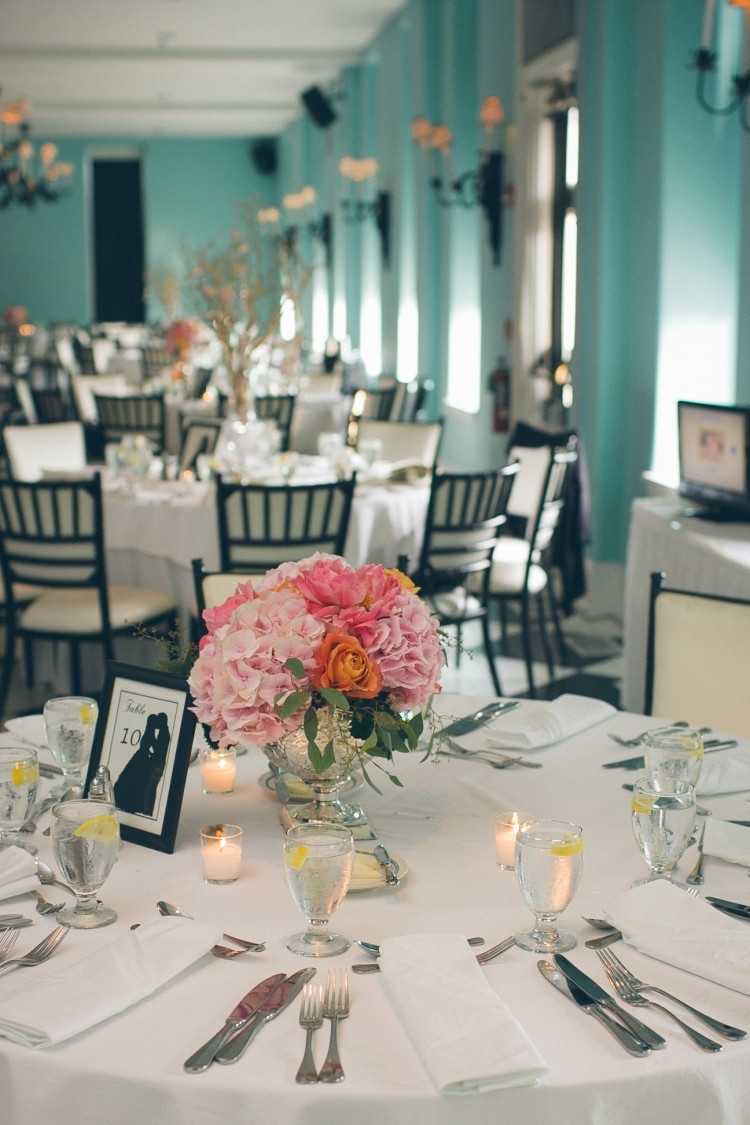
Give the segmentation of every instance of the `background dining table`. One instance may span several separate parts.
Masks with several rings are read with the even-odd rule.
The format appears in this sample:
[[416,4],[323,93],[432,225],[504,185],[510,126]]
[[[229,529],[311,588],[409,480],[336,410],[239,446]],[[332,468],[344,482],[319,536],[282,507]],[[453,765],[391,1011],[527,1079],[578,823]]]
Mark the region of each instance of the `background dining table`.
[[[630,1057],[603,1029],[547,984],[537,969],[538,956],[514,947],[481,971],[521,1025],[548,1068],[539,1086],[460,1095],[438,1093],[390,1001],[382,975],[350,975],[351,1015],[340,1025],[339,1042],[346,1078],[339,1085],[298,1086],[293,1080],[305,1046],[296,1005],[265,1026],[240,1062],[195,1075],[183,1072],[182,1062],[221,1025],[230,1009],[251,986],[273,972],[293,972],[309,963],[285,950],[284,939],[302,920],[284,882],[280,805],[269,785],[267,760],[255,746],[238,759],[238,781],[231,795],[203,795],[197,767],[190,767],[174,855],[126,843],[99,896],[118,910],[118,921],[107,929],[71,933],[51,960],[37,968],[0,975],[0,1019],[4,997],[34,981],[53,977],[156,914],[157,900],[166,900],[222,931],[266,943],[266,951],[225,961],[207,954],[150,997],[59,1046],[35,1051],[0,1038],[4,1125],[158,1122],[168,1125],[213,1125],[217,1122],[388,1125],[407,1120],[414,1125],[494,1125],[503,1122],[683,1125],[687,1122],[746,1123],[750,1092],[750,1041],[727,1043],[719,1055],[704,1054],[659,1013],[638,1013],[667,1038],[668,1046],[644,1059]],[[483,935],[488,946],[529,925],[532,917],[519,892],[514,872],[496,865],[492,820],[501,807],[580,823],[585,841],[583,880],[562,920],[579,938],[570,960],[606,985],[599,959],[582,942],[596,934],[581,915],[600,916],[607,901],[647,872],[630,827],[630,796],[622,788],[638,774],[601,767],[628,754],[607,737],[610,730],[629,737],[654,723],[640,715],[614,711],[608,718],[570,738],[525,754],[543,767],[495,769],[477,758],[425,760],[417,753],[398,759],[402,789],[383,779],[382,796],[363,786],[356,794],[377,837],[402,864],[401,883],[348,894],[334,918],[336,929],[375,942],[405,934]],[[750,997],[643,955],[620,942],[615,948],[629,968],[732,1024],[750,1029]],[[208,885],[202,881],[198,837],[201,824],[236,823],[245,829],[240,879],[227,886]],[[707,858],[705,893],[750,903],[747,868]],[[2,902],[3,910],[22,910],[36,921],[19,945],[30,946],[53,926],[35,912],[30,896]],[[747,792],[705,799],[714,816],[748,817]],[[487,700],[443,695],[435,703],[444,716],[462,715]],[[322,983],[326,970],[371,961],[355,944],[346,954],[315,963]],[[486,745],[486,730],[460,739],[470,749]],[[40,857],[52,863],[49,840],[36,834]],[[316,1033],[316,1059],[322,1061],[328,1030]],[[697,857],[693,846],[679,864],[684,876]],[[514,718],[528,716],[539,704],[523,700]],[[742,741],[736,754],[750,755],[750,742]]]
[[[104,494],[105,536],[109,582],[154,588],[174,596],[184,618],[195,600],[190,559],[202,556],[208,570],[219,568],[218,526],[213,483],[198,481],[146,481],[131,487],[114,487],[105,483]],[[394,567],[400,555],[406,555],[416,564],[422,539],[429,497],[429,484],[377,480],[357,482],[343,555],[354,568],[371,561]]]

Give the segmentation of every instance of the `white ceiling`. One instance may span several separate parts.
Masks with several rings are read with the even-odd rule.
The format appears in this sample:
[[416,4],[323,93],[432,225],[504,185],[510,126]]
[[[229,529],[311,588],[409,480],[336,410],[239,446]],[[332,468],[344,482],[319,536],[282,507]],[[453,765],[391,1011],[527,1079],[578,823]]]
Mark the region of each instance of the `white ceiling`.
[[277,134],[304,109],[298,95],[310,86],[319,86],[330,93],[341,68],[357,62],[378,31],[406,0],[0,0],[0,103],[25,97],[32,102],[31,121],[34,136],[240,136]]

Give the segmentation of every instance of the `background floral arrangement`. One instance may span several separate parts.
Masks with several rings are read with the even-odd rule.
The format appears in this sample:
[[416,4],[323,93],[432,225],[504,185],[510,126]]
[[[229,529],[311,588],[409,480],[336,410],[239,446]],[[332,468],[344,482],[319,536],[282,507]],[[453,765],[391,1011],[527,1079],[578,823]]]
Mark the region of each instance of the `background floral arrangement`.
[[356,570],[338,556],[317,554],[298,562],[290,562],[268,572],[259,583],[244,582],[224,604],[203,613],[208,630],[188,679],[198,719],[210,728],[211,739],[223,746],[249,742],[265,745],[303,726],[307,738],[309,759],[320,774],[336,761],[332,737],[324,747],[318,746],[319,718],[326,712],[326,726],[347,734],[352,753],[362,765],[363,758],[392,759],[395,753],[416,749],[432,695],[440,690],[439,677],[445,661],[438,625],[410,579],[400,571],[369,563]]

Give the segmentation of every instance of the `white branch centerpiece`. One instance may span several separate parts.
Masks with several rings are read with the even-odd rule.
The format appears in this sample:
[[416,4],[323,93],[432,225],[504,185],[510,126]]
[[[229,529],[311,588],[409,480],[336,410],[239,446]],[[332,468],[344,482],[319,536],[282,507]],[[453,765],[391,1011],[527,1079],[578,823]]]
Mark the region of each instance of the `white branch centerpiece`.
[[355,767],[361,768],[367,782],[377,790],[367,768],[372,764],[384,770],[395,784],[401,784],[390,768],[396,754],[416,750],[427,716],[432,720],[431,697],[440,690],[440,673],[445,661],[438,624],[409,578],[400,571],[369,563],[356,570],[338,556],[318,554],[271,570],[257,583],[243,582],[226,602],[203,613],[208,630],[189,678],[196,715],[221,747],[256,742],[272,763],[308,781],[315,794],[316,819],[349,819],[338,802],[337,788]]

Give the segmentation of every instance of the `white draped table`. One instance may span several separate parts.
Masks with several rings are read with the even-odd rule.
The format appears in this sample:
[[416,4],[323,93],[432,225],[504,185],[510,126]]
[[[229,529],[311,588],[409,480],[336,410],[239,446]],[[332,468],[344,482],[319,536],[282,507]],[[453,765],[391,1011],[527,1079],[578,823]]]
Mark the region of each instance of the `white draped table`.
[[[106,491],[104,501],[108,572],[110,582],[155,588],[174,596],[184,615],[195,599],[190,559],[202,556],[209,571],[219,567],[218,529],[213,486],[208,483],[166,482],[147,482],[135,491]],[[415,564],[420,550],[429,496],[429,487],[404,483],[360,482],[355,490],[344,554],[351,565],[358,567],[366,562],[378,562],[395,567],[400,554],[408,555]]]
[[[295,971],[307,962],[285,951],[284,939],[302,920],[283,881],[279,803],[259,781],[267,765],[259,750],[239,758],[238,786],[231,796],[203,796],[196,767],[190,768],[175,853],[170,856],[126,843],[100,896],[119,911],[117,923],[103,930],[71,933],[49,963],[0,975],[0,998],[34,980],[51,977],[155,914],[155,903],[162,898],[227,932],[267,942],[266,952],[225,961],[207,955],[149,999],[60,1046],[38,1052],[0,1039],[3,1125],[75,1125],[96,1120],[104,1125],[215,1125],[219,1123],[307,1125],[495,1125],[499,1122],[622,1125],[746,1124],[750,1094],[750,1041],[726,1044],[720,1055],[703,1054],[657,1012],[639,1013],[668,1038],[668,1047],[643,1059],[631,1058],[602,1028],[549,986],[536,969],[537,956],[514,948],[483,969],[487,980],[523,1027],[549,1068],[541,1086],[459,1096],[438,1094],[389,1001],[380,975],[350,975],[351,1015],[340,1027],[339,1042],[346,1079],[339,1085],[298,1086],[293,1079],[305,1045],[296,1005],[264,1028],[238,1064],[186,1075],[181,1064],[218,1027],[244,992],[270,973]],[[581,943],[594,934],[580,915],[601,915],[603,904],[646,871],[630,829],[629,797],[621,784],[637,775],[600,767],[623,753],[604,733],[633,734],[646,726],[641,715],[622,713],[558,745],[530,752],[544,768],[496,770],[472,760],[421,761],[418,754],[397,763],[403,790],[386,783],[383,797],[364,789],[358,796],[380,840],[409,867],[401,886],[348,895],[334,919],[338,929],[373,942],[408,933],[482,934],[491,945],[531,922],[512,873],[495,866],[492,817],[502,805],[582,824],[586,845],[583,881],[563,920],[581,939],[570,959],[605,984],[597,957]],[[616,948],[629,968],[732,1024],[750,1029],[750,998],[650,959],[621,944]],[[230,886],[208,886],[201,879],[198,827],[219,821],[239,823],[245,830],[240,880]],[[706,865],[706,893],[749,902],[746,869],[709,858]],[[51,928],[51,922],[34,913],[31,898],[19,897],[1,904],[3,911],[22,909],[36,920],[18,943],[25,950]],[[716,815],[747,817],[746,793],[706,800]],[[369,959],[355,947],[342,956],[318,963],[318,974]],[[445,696],[437,702],[444,712],[458,715],[485,701]],[[318,1065],[327,1045],[328,1027],[315,1036]],[[38,835],[40,856],[51,862],[49,841]],[[693,848],[680,864],[684,875],[696,858]],[[466,745],[483,745],[484,733],[466,737]]]
[[623,705],[634,711],[644,707],[650,579],[650,573],[657,571],[666,572],[668,586],[703,593],[750,599],[750,523],[721,523],[699,519],[684,514],[687,503],[676,496],[636,499],[632,505],[625,581],[624,630]]

